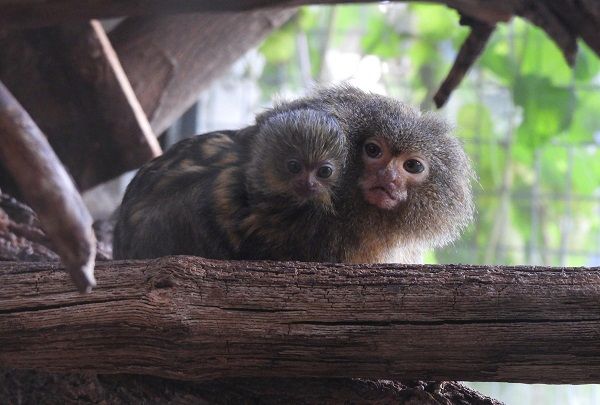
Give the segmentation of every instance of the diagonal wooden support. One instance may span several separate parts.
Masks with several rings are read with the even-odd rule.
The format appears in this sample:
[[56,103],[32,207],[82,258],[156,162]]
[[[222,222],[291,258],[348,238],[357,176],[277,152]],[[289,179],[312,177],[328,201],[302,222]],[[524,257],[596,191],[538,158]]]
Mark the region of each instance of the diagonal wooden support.
[[53,372],[92,371],[100,373],[139,373],[184,380],[197,380],[227,377],[358,377],[363,378],[571,383],[597,383],[600,378],[600,349],[598,304],[600,300],[600,269],[474,266],[363,265],[261,262],[224,262],[183,256],[144,261],[99,263],[96,270],[99,284],[93,295],[75,295],[65,284],[65,275],[56,264],[0,263],[0,366],[44,370]]
[[42,226],[71,276],[78,289],[83,292],[89,292],[95,284],[93,269],[96,251],[95,237],[92,228],[92,219],[72,181],[45,138],[35,123],[4,85],[0,81],[0,160],[12,175],[25,199],[38,214]]
[[197,101],[200,94],[214,79],[224,74],[232,64],[295,14],[296,9],[272,9],[247,12],[228,12],[132,18],[126,20],[110,33],[110,38],[138,98],[151,123],[154,132],[158,134],[164,131],[192,105]]
[[72,175],[79,188],[83,190],[110,179],[128,170],[132,170],[161,153],[160,146],[102,27],[97,21],[71,26],[12,32],[0,38],[0,78],[11,90],[47,136],[56,153]]

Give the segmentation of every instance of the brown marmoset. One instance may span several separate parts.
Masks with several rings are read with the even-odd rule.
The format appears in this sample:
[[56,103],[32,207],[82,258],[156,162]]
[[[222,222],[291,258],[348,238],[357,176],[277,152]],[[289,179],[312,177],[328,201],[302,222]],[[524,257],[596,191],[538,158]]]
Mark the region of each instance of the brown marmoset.
[[347,154],[346,139],[336,119],[322,111],[311,109],[296,109],[275,113],[268,112],[258,116],[256,124],[238,131],[220,131],[194,137],[180,142],[140,169],[128,187],[118,213],[113,245],[114,258],[149,258],[177,254],[185,254],[224,259],[247,258],[313,260],[332,259],[320,253],[319,231],[322,217],[333,215]]
[[[142,169],[126,191],[115,233],[115,258],[139,258],[175,254],[194,254],[211,258],[292,260],[365,263],[386,262],[415,263],[421,261],[424,250],[451,243],[471,221],[473,213],[471,182],[474,176],[468,159],[460,143],[450,132],[449,126],[435,114],[421,113],[413,107],[387,97],[369,94],[348,85],[319,90],[306,98],[278,105],[257,117],[257,125],[238,131],[215,133],[182,142]],[[305,167],[320,181],[313,186],[321,192],[314,194]]]

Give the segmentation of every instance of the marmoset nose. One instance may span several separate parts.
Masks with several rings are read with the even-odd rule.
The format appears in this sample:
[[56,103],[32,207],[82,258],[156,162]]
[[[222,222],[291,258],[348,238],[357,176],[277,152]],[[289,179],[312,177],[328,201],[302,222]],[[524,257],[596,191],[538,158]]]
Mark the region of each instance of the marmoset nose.
[[392,190],[394,190],[402,186],[403,180],[400,169],[397,162],[393,158],[386,166],[377,171],[377,175],[378,179],[381,184],[384,184]]
[[308,196],[313,194],[317,192],[318,188],[317,181],[309,177],[302,178],[304,179],[299,179],[294,183],[294,187],[297,193],[303,196]]

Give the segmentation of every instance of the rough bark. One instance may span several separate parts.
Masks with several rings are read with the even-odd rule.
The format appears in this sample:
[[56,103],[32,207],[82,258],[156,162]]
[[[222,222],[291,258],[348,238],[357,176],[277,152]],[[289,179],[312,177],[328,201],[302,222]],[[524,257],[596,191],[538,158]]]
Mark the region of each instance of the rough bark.
[[52,247],[50,241],[42,230],[38,219],[34,211],[27,206],[4,194],[0,194],[0,261],[59,261],[59,256],[52,251]]
[[225,404],[312,404],[316,403],[339,404],[357,403],[364,404],[393,404],[450,405],[454,404],[495,405],[501,403],[482,395],[456,382],[437,383],[416,381],[412,382],[375,381],[356,379],[306,379],[264,378],[229,379],[195,383],[170,380],[153,377],[124,375],[120,376],[98,375],[50,374],[32,371],[0,370],[0,398],[9,403],[32,404],[108,403],[113,404],[154,403],[187,404],[194,403]]
[[[51,242],[42,229],[38,217],[32,209],[8,195],[0,193],[0,261],[31,261],[36,262],[59,261],[59,256],[55,253]],[[93,226],[96,237],[97,247],[96,260],[112,260],[112,235],[114,224],[114,219],[95,221]]]
[[[93,374],[51,374],[28,370],[0,369],[0,398],[7,403],[33,404],[98,403],[124,404],[144,402],[149,403],[316,403],[393,403],[413,401],[438,404],[495,404],[498,402],[456,383],[374,381],[353,379],[293,379],[277,378],[229,379],[195,383],[183,382],[146,376],[100,376]],[[35,214],[30,208],[8,196],[0,195],[0,260],[56,261],[59,257],[48,248],[49,242],[40,228]],[[111,220],[95,224],[99,254],[110,255]]]
[[228,67],[250,49],[255,46],[271,32],[285,22],[295,13],[295,9],[270,9],[251,12],[230,12],[132,18],[126,20],[110,33],[110,38],[138,98],[149,119],[154,133],[162,133],[198,99],[199,95],[213,80],[226,72]]
[[96,269],[99,285],[93,295],[74,295],[58,265],[25,263],[0,265],[0,366],[30,368],[55,372],[92,371],[102,373],[138,373],[185,380],[197,380],[230,377],[345,377],[440,380],[499,381],[534,383],[593,383],[600,379],[600,321],[596,312],[600,296],[600,269],[511,267],[369,265],[259,262],[222,262],[190,257],[177,257],[146,261],[99,263]]
[[71,276],[79,291],[90,291],[95,284],[93,269],[96,252],[96,244],[92,226],[92,219],[71,179],[53,151],[44,135],[24,109],[0,81],[0,159],[15,180],[25,199],[38,214],[42,226]]
[[57,27],[15,32],[0,37],[0,77],[48,137],[50,143],[71,174],[80,189],[86,189],[116,176],[125,171],[136,168],[161,152],[159,145],[111,46],[100,24],[92,22],[66,27]]

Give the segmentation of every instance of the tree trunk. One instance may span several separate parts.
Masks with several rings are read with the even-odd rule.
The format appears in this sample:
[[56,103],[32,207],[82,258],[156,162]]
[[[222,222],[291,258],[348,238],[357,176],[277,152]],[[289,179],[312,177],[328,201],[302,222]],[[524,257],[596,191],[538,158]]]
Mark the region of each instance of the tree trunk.
[[497,381],[532,383],[595,383],[600,379],[600,320],[597,313],[600,300],[600,269],[515,267],[383,265],[211,261],[192,257],[175,257],[144,261],[98,263],[96,273],[99,287],[89,296],[74,293],[61,268],[53,264],[7,263],[0,266],[0,366],[60,372],[91,371],[102,373],[138,373],[185,380],[202,380],[229,377],[347,377],[401,379]]

